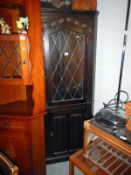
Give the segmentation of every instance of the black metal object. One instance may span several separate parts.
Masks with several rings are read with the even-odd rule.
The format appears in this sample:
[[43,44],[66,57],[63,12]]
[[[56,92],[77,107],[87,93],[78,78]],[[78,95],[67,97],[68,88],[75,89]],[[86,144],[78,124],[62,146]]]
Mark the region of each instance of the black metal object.
[[120,70],[119,81],[118,89],[117,98],[117,102],[116,109],[120,108],[119,107],[120,95],[121,91],[122,77],[123,73],[123,69],[125,57],[125,52],[127,40],[127,36],[128,28],[129,21],[130,7],[131,0],[128,0],[127,9],[126,20],[125,27],[125,31],[123,43],[123,47],[122,51],[121,60]]

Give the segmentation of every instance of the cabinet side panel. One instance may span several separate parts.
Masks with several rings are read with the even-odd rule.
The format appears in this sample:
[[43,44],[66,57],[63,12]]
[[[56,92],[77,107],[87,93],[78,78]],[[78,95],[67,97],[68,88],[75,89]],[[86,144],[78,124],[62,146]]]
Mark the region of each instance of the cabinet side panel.
[[36,118],[31,121],[30,122],[31,141],[32,154],[33,162],[33,171],[34,173],[32,174],[37,175],[35,174],[40,175],[44,175],[46,174],[45,165],[45,148],[44,137],[44,133],[43,116]]
[[42,35],[42,31],[40,7],[40,1],[38,0],[36,1],[30,0],[26,1],[25,2],[26,12],[29,19],[29,28],[28,33],[30,45],[30,52],[29,56],[31,61],[32,69],[32,75],[33,91],[34,109],[33,113],[35,114],[33,115],[39,114],[45,112],[45,90],[44,81],[43,56]]

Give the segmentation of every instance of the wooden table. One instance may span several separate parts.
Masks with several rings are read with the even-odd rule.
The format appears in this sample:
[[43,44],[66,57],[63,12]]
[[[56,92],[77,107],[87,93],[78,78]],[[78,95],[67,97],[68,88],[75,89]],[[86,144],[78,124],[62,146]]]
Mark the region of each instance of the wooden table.
[[[86,175],[131,175],[131,145],[127,144],[121,140],[112,135],[93,125],[91,121],[85,121],[84,124],[84,141],[83,148],[72,155],[70,156],[69,163],[69,175],[74,175],[74,166],[75,166],[79,169]],[[93,140],[94,136],[98,136]]]

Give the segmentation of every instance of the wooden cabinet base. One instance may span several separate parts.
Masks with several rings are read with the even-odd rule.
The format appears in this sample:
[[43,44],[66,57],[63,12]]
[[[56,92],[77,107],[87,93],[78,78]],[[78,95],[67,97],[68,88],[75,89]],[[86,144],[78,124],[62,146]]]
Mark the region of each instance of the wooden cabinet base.
[[2,151],[6,155],[18,166],[20,174],[29,175],[44,175],[46,174],[45,170],[45,166],[44,157],[45,157],[43,144],[44,146],[43,133],[44,130],[43,125],[43,115],[35,116],[7,116],[1,115],[0,118],[0,151]]

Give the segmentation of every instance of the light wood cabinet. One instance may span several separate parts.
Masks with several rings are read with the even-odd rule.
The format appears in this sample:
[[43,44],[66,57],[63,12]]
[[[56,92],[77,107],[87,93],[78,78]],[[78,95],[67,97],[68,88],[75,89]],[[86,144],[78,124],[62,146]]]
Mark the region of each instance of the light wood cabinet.
[[[7,23],[11,26],[11,34],[0,34],[0,141],[0,150],[6,154],[16,165],[18,165],[20,175],[46,175],[45,160],[45,152],[44,129],[45,99],[44,75],[43,62],[42,32],[40,8],[40,1],[38,0],[35,1],[31,0],[0,0],[0,16],[4,18]],[[27,33],[25,34],[18,33],[18,29],[16,27],[16,21],[20,16],[24,17],[27,16],[29,20],[29,27]],[[31,13],[34,11],[36,13]]]

